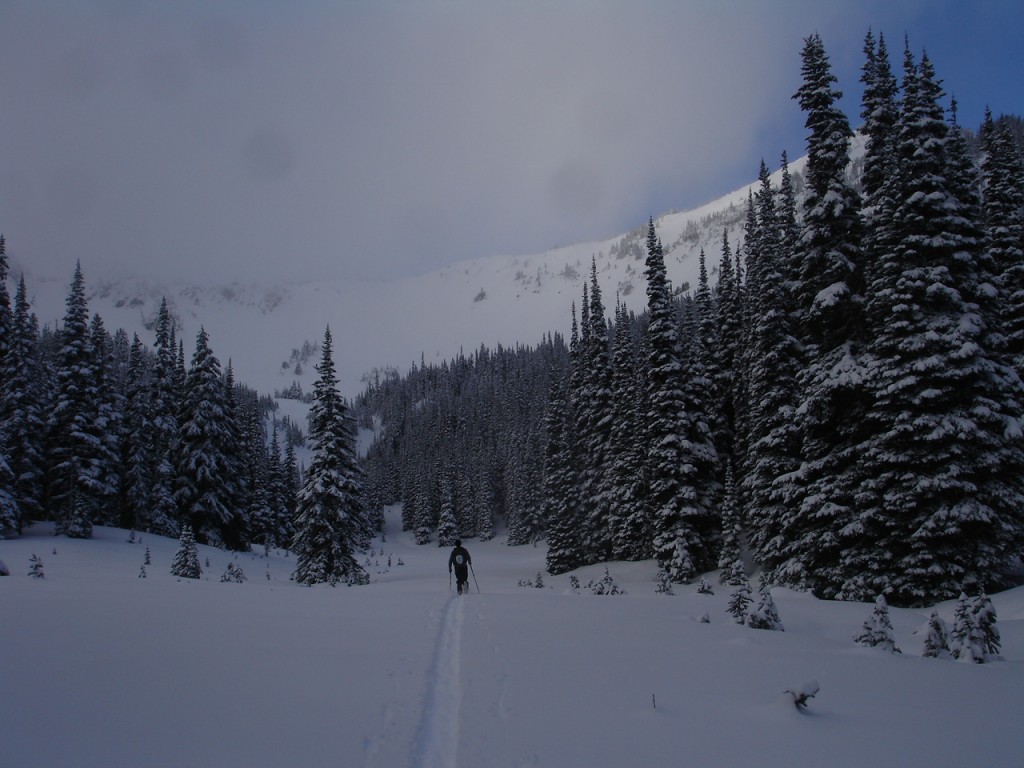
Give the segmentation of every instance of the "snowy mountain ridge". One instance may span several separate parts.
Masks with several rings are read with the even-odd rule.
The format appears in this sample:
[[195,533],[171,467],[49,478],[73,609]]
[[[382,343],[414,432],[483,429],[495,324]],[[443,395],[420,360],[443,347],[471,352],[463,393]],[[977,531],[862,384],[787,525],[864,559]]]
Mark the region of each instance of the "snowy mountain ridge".
[[[530,255],[485,257],[456,263],[422,276],[380,282],[339,280],[270,285],[260,283],[257,276],[227,284],[165,283],[138,277],[91,275],[88,263],[82,264],[91,313],[99,313],[109,331],[121,328],[151,347],[154,339],[153,323],[163,297],[177,321],[187,359],[191,356],[194,339],[201,326],[209,333],[211,348],[225,366],[230,359],[237,380],[267,394],[288,388],[297,380],[305,387],[313,380],[311,365],[296,375],[291,353],[308,341],[319,339],[328,324],[336,341],[335,356],[343,395],[351,398],[362,390],[364,377],[373,370],[394,369],[403,374],[411,364],[440,362],[482,346],[537,344],[548,332],[568,334],[573,303],[578,304],[593,261],[609,308],[617,295],[630,310],[642,311],[646,306],[644,270],[646,222],[638,222],[634,230],[603,241],[573,244]],[[705,251],[709,278],[715,283],[724,232],[733,248],[742,241],[746,202],[756,182],[692,210],[665,214],[654,221],[665,250],[669,278],[678,291],[695,287],[701,249]],[[60,327],[71,277],[38,276],[18,261],[16,247],[11,249],[11,275],[25,274],[29,298],[42,326]],[[790,173],[798,183],[805,159],[790,164]]]

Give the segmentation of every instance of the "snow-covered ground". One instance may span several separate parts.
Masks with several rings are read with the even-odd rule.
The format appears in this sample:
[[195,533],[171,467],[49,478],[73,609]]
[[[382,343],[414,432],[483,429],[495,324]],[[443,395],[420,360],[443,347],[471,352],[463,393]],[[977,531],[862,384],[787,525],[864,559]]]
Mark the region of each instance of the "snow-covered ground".
[[[0,578],[0,766],[76,766],[239,766],[516,767],[729,766],[1014,767],[1024,766],[1024,741],[1019,720],[1024,707],[1024,588],[994,595],[1005,660],[983,665],[920,658],[928,610],[891,610],[901,656],[856,646],[851,639],[871,612],[869,605],[825,602],[783,590],[773,592],[786,632],[757,631],[735,624],[725,612],[729,589],[716,585],[714,596],[699,595],[693,586],[677,587],[675,597],[655,594],[654,563],[611,563],[610,574],[627,595],[573,594],[568,575],[544,578],[544,589],[518,586],[543,569],[545,548],[468,541],[480,590],[459,599],[449,587],[446,549],[414,545],[389,509],[386,536],[368,560],[373,583],[361,588],[299,587],[288,579],[295,561],[281,552],[238,555],[246,583],[219,582],[233,554],[201,546],[202,581],[178,580],[167,573],[178,542],[101,527],[90,542],[52,536],[49,526],[37,523],[19,540],[0,541],[0,553],[13,575]],[[798,712],[785,691],[815,679],[822,689],[805,713]],[[28,576],[31,555],[43,560],[44,579]],[[597,565],[576,573],[583,585],[605,572]],[[152,560],[145,578],[138,578],[148,546]],[[951,625],[953,605],[943,604],[940,612]]]

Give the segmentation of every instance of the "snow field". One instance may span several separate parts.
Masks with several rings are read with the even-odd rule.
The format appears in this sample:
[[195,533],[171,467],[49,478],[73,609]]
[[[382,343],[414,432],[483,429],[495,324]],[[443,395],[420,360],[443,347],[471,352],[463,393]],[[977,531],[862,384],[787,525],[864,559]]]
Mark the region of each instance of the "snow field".
[[[517,587],[543,568],[546,549],[467,540],[481,589],[459,599],[447,583],[447,549],[415,545],[399,530],[397,510],[389,510],[386,541],[377,541],[367,569],[374,582],[361,588],[300,587],[287,580],[295,561],[279,551],[238,555],[247,583],[219,583],[220,575],[236,555],[200,546],[203,579],[178,581],[167,572],[178,542],[145,535],[131,545],[126,531],[99,527],[91,542],[54,538],[41,523],[19,540],[0,541],[0,556],[13,574],[0,579],[0,762],[6,768],[26,766],[467,766],[619,767],[624,765],[775,766],[944,766],[1015,767],[1024,764],[1024,741],[1017,722],[1024,703],[1024,589],[993,595],[1003,640],[1003,661],[981,666],[919,657],[929,610],[890,609],[901,656],[856,646],[851,639],[871,612],[871,605],[823,602],[785,589],[773,592],[786,632],[768,632],[735,625],[725,611],[729,590],[712,579],[714,596],[698,595],[694,585],[676,586],[676,596],[656,595],[654,563],[609,563],[610,573],[627,595],[572,594],[567,576],[544,576],[545,589]],[[785,691],[816,678],[822,687],[806,713],[798,713]],[[44,560],[44,580],[27,576],[32,553]],[[603,576],[604,566],[591,566],[576,573],[583,584]],[[145,579],[137,578],[147,545],[153,556]],[[953,603],[939,608],[951,623]]]

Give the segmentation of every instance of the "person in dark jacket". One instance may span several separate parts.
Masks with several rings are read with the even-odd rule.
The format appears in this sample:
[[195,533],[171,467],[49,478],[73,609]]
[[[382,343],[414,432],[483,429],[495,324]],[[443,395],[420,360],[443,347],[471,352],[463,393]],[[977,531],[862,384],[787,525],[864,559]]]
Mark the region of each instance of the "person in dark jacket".
[[448,566],[450,575],[454,567],[456,579],[457,589],[459,595],[468,592],[468,573],[471,562],[471,558],[468,552],[462,545],[461,540],[456,539],[454,548],[451,553]]

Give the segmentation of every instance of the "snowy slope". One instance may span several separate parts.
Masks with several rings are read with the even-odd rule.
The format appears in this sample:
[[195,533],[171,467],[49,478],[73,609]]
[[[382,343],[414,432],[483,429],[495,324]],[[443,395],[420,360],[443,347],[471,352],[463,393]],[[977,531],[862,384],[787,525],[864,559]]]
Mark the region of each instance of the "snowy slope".
[[[218,581],[233,554],[201,546],[204,579],[179,581],[167,573],[178,543],[146,534],[132,544],[126,531],[99,527],[91,542],[55,537],[40,523],[19,540],[0,541],[0,555],[14,575],[0,578],[0,761],[5,767],[244,766],[456,766],[620,768],[629,765],[897,767],[969,766],[1007,768],[1024,765],[1024,742],[1017,722],[1024,702],[1024,588],[994,595],[1005,660],[983,665],[920,658],[927,610],[892,610],[900,656],[856,646],[851,639],[871,611],[868,605],[825,602],[780,589],[774,592],[785,633],[736,626],[725,612],[728,589],[707,597],[681,586],[674,597],[655,594],[655,563],[610,563],[610,573],[627,594],[615,597],[571,592],[567,576],[547,577],[543,589],[519,587],[544,567],[544,547],[509,548],[502,541],[468,542],[480,591],[458,599],[448,588],[446,550],[413,544],[399,529],[395,509],[368,565],[374,582],[362,588],[299,587],[287,580],[294,561],[278,551],[237,556],[249,580],[243,585]],[[822,690],[801,715],[784,691],[817,679]],[[43,559],[45,579],[27,576],[33,552]],[[583,584],[604,574],[597,565],[577,573]],[[146,579],[137,578],[147,546],[153,555]],[[953,605],[943,604],[940,612],[951,623]]]
[[[163,296],[181,324],[186,357],[190,359],[200,324],[209,332],[211,348],[225,366],[230,358],[238,380],[266,394],[289,387],[296,378],[293,367],[281,365],[305,342],[318,342],[329,324],[335,341],[335,361],[343,394],[351,398],[362,390],[365,373],[393,366],[402,374],[415,362],[438,363],[485,345],[537,344],[548,331],[569,335],[572,302],[579,304],[584,282],[589,280],[592,258],[596,260],[599,282],[610,315],[617,295],[635,312],[646,308],[644,270],[646,222],[638,222],[635,230],[605,241],[572,245],[529,256],[493,256],[457,263],[430,274],[389,282],[342,281],[263,286],[256,275],[230,285],[158,284],[137,278],[91,274],[89,264],[82,264],[91,312],[98,312],[111,332],[120,327],[152,347],[155,337],[151,328]],[[667,272],[675,287],[696,286],[699,251],[704,248],[713,283],[720,258],[723,231],[727,231],[733,248],[741,239],[749,186],[692,211],[660,216],[655,226],[665,248]],[[13,279],[24,270],[32,307],[42,323],[59,328],[72,276],[33,275],[31,268],[18,262],[16,233],[8,233]],[[308,364],[299,379],[308,392],[314,371]],[[802,160],[790,167],[796,175],[804,165]]]

